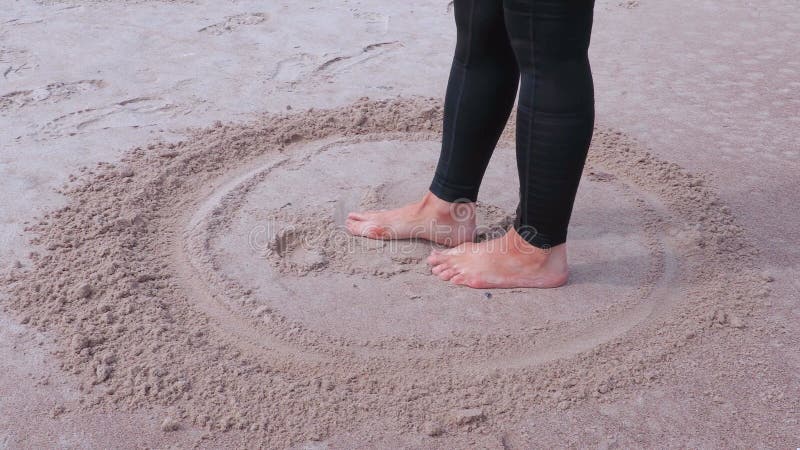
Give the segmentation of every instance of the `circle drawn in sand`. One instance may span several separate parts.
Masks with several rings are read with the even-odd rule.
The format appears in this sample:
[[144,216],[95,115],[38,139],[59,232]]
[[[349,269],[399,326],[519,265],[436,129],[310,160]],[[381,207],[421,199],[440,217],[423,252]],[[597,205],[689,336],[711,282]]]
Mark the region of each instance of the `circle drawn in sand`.
[[[631,185],[603,178],[599,182],[585,181],[575,210],[570,241],[572,282],[558,290],[495,290],[489,300],[482,292],[450,285],[431,275],[425,259],[433,246],[426,241],[380,241],[350,236],[342,225],[347,212],[406,203],[425,191],[438,145],[423,135],[393,139],[377,134],[330,142],[298,145],[277,164],[272,156],[243,172],[221,178],[193,217],[187,255],[196,269],[193,279],[207,279],[207,291],[217,286],[248,293],[240,306],[227,301],[225,311],[253,321],[256,334],[264,335],[283,327],[304,329],[303,340],[273,336],[300,354],[312,335],[311,351],[349,352],[356,355],[409,358],[400,349],[424,348],[416,357],[431,359],[446,357],[469,360],[490,355],[494,364],[521,364],[555,358],[596,345],[599,340],[613,338],[646,319],[657,303],[663,309],[671,303],[663,287],[673,279],[676,263],[659,230],[645,222],[663,216],[663,206]],[[513,149],[499,147],[482,186],[481,198],[490,199],[497,204],[478,204],[479,224],[482,235],[497,235],[507,226],[516,207],[517,179]],[[490,344],[461,355],[460,342],[482,339]],[[221,315],[220,320],[234,322],[232,318]],[[513,356],[510,360],[497,359],[502,355]]]
[[[452,287],[430,275],[422,261],[430,244],[409,241],[402,246],[348,237],[338,228],[349,209],[400,205],[422,193],[433,170],[442,117],[441,99],[401,99],[389,101],[360,101],[347,107],[282,116],[266,116],[246,125],[214,125],[179,143],[159,143],[129,151],[120,165],[102,164],[85,172],[65,192],[69,203],[29,228],[41,252],[32,254],[28,268],[14,268],[1,281],[22,321],[60,336],[62,367],[82,377],[83,407],[137,408],[154,404],[170,405],[177,420],[216,430],[236,429],[273,447],[283,447],[367,423],[403,432],[418,431],[425,422],[440,423],[449,434],[465,429],[498,432],[536,406],[565,408],[589,398],[612,395],[631,386],[653,384],[683,347],[708,345],[699,335],[733,329],[744,337],[758,305],[770,293],[753,262],[757,254],[732,216],[703,179],[651,155],[620,132],[597,128],[570,232],[571,281],[566,287],[549,291],[525,290],[493,291],[490,300],[481,291]],[[501,231],[516,203],[510,135],[503,138],[487,175],[480,208],[487,236]],[[466,408],[481,408],[468,424],[450,419]]]

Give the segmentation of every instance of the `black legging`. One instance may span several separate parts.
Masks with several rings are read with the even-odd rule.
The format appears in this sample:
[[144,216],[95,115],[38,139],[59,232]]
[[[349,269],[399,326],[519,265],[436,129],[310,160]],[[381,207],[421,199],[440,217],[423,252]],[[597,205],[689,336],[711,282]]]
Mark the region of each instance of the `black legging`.
[[514,226],[521,236],[536,247],[545,248],[564,243],[575,197],[593,131],[594,117],[594,89],[588,56],[594,0],[455,0],[454,6],[457,29],[457,44],[445,98],[442,150],[431,188],[433,194],[448,202],[476,201],[480,184],[493,151],[509,117],[522,73],[517,115],[516,148],[520,187],[520,201]]

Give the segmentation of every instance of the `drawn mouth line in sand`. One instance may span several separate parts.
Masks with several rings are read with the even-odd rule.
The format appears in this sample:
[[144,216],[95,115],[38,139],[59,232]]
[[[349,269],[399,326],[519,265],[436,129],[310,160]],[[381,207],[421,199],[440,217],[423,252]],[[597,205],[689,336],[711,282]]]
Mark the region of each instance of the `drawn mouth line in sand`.
[[[105,164],[84,172],[65,192],[69,203],[29,228],[42,254],[32,254],[29,267],[13,268],[2,282],[11,296],[6,303],[26,324],[61,335],[63,368],[84,378],[85,408],[168,405],[177,420],[216,430],[236,428],[281,447],[387,418],[397,431],[419,431],[431,421],[455,432],[464,426],[497,431],[535,406],[566,407],[592,397],[611,396],[631,385],[653,383],[685,345],[706,345],[698,336],[713,333],[743,333],[757,329],[758,307],[769,292],[752,259],[757,255],[728,210],[701,178],[656,158],[619,132],[597,128],[570,232],[571,282],[562,289],[481,291],[451,286],[430,275],[423,259],[431,247],[425,242],[386,243],[348,237],[339,229],[348,210],[401,205],[424,192],[436,158],[442,110],[438,99],[361,100],[344,108],[265,117],[243,125],[214,125],[179,143],[159,143],[129,151],[119,165]],[[490,234],[506,223],[517,202],[511,136],[506,135],[497,149],[480,194],[479,218]],[[477,420],[446,422],[452,410],[481,408]]]

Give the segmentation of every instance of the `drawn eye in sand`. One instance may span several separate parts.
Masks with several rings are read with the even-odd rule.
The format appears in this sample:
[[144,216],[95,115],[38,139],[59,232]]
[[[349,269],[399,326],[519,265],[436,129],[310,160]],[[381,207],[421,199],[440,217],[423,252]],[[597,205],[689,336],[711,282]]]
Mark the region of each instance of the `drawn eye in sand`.
[[379,273],[386,277],[407,271],[406,265],[421,262],[424,256],[422,252],[416,251],[416,244],[412,242],[367,240],[352,236],[346,229],[336,224],[330,215],[319,213],[289,213],[283,208],[270,213],[266,225],[260,224],[253,226],[248,235],[249,254],[264,258],[278,271],[288,276],[313,276],[327,273],[367,274],[374,275]]
[[297,228],[290,226],[277,232],[270,242],[266,254],[282,272],[293,272],[300,275],[323,269],[327,265],[328,260],[323,248],[319,246],[319,239],[314,237],[314,229]]

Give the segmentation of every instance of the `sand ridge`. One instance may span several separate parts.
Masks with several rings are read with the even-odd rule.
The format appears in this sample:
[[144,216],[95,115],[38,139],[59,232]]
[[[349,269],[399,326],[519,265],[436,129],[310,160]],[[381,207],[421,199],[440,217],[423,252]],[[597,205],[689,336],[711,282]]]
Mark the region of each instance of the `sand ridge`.
[[[214,222],[236,205],[236,199],[197,222],[184,222],[219,188],[218,179],[247,168],[266,155],[274,159],[271,170],[278,170],[312,142],[331,140],[434,140],[441,129],[440,99],[413,98],[378,101],[365,99],[347,107],[265,117],[243,125],[216,124],[179,143],[157,143],[130,151],[119,165],[105,164],[86,170],[64,191],[71,202],[29,228],[41,252],[32,254],[29,268],[12,268],[2,283],[12,294],[10,306],[25,323],[56,333],[63,338],[60,354],[63,368],[84,377],[85,408],[140,407],[154,402],[173,407],[175,420],[218,430],[241,428],[277,447],[326,437],[332,430],[350,429],[359,421],[384,417],[399,429],[456,433],[467,429],[494,430],[532,405],[569,406],[589,399],[614,395],[630,386],[656,383],[674,355],[687,345],[703,345],[705,333],[754,333],[759,307],[768,295],[768,278],[757,271],[752,261],[758,252],[743,239],[741,229],[704,179],[654,157],[620,132],[597,128],[586,173],[597,182],[634,186],[646,228],[662,238],[677,265],[657,268],[657,273],[675,272],[668,286],[643,286],[673,300],[643,311],[642,321],[620,335],[597,333],[543,356],[512,352],[536,341],[536,333],[511,337],[479,335],[463,341],[440,340],[443,358],[414,357],[427,350],[408,345],[391,347],[392,352],[407,351],[407,357],[388,358],[380,352],[358,351],[349,340],[325,335],[286,318],[279,310],[262,310],[258,321],[240,310],[249,303],[247,288],[218,277],[202,300],[187,285],[199,286],[194,269],[213,277],[221,272],[205,243],[199,240],[202,268],[183,263],[175,249],[193,248],[197,230],[225,230],[226,221]],[[326,264],[308,264],[305,255],[287,269],[326,272]],[[505,365],[482,359],[502,347],[506,352]],[[390,340],[358,347],[377,351],[399,342]],[[290,237],[273,247],[277,254],[293,246]],[[315,218],[311,224],[336,222],[332,216]],[[552,329],[555,337],[569,336],[571,329]],[[376,276],[369,284],[378,291],[384,277]],[[312,150],[305,161],[321,157]],[[289,215],[287,221],[309,220]]]

